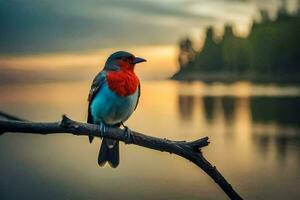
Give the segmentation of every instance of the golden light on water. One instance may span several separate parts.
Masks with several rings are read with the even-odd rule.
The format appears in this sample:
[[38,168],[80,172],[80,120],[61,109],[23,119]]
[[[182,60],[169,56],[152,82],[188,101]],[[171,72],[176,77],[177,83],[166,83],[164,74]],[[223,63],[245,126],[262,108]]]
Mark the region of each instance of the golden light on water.
[[[203,150],[206,156],[225,173],[227,178],[236,183],[243,183],[245,177],[254,177],[266,167],[277,173],[281,150],[277,148],[276,138],[284,131],[291,131],[289,129],[277,124],[265,122],[257,122],[252,114],[251,98],[271,88],[274,94],[279,94],[284,89],[274,86],[262,87],[244,82],[228,85],[217,84],[209,85],[199,82],[187,84],[170,81],[143,81],[142,82],[142,94],[138,108],[126,123],[130,128],[153,136],[178,140],[191,140],[206,136],[210,137],[211,145]],[[61,182],[70,187],[79,189],[75,182],[80,180],[87,187],[79,187],[82,192],[92,192],[96,197],[98,193],[109,189],[108,184],[112,186],[132,184],[138,191],[140,196],[148,195],[144,187],[153,189],[164,188],[164,193],[181,183],[181,188],[171,193],[181,197],[188,195],[199,195],[199,185],[202,185],[201,196],[209,196],[208,191],[213,191],[220,199],[223,195],[207,177],[196,168],[184,160],[168,154],[153,151],[130,145],[121,145],[121,165],[116,170],[112,170],[108,167],[99,169],[96,162],[99,145],[99,140],[90,145],[86,137],[77,137],[65,135],[40,136],[18,135],[6,135],[1,141],[20,146],[9,153],[15,162],[21,162],[42,176],[46,173],[52,181]],[[76,120],[81,121],[86,121],[87,103],[86,99],[91,81],[78,82],[17,85],[0,87],[1,98],[0,105],[11,112],[24,118],[36,121],[54,121],[60,119],[61,114],[66,114]],[[287,148],[288,159],[286,167],[293,171],[298,154]],[[266,144],[274,150],[267,161],[261,152]],[[240,190],[247,190],[249,185],[236,184]],[[255,184],[264,185],[270,185],[270,181],[266,179]],[[122,190],[122,195],[128,197],[132,194]],[[289,133],[288,137],[294,137],[295,133]],[[228,99],[231,106],[226,107]],[[264,142],[264,137],[271,138]],[[300,96],[300,92],[292,94]],[[143,185],[137,183],[142,180]],[[97,187],[92,187],[89,185],[97,185]],[[22,156],[25,152],[26,156]]]

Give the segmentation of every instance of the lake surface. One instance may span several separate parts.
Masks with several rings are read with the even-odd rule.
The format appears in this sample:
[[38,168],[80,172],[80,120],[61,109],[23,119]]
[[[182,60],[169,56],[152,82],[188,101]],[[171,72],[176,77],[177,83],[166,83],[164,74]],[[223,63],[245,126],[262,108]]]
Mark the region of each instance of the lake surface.
[[[300,199],[300,87],[295,87],[268,85],[255,85],[243,82],[229,85],[215,84],[208,85],[200,82],[190,83],[181,83],[169,81],[143,81],[141,99],[138,108],[127,123],[130,128],[149,135],[177,140],[191,140],[206,136],[210,138],[210,145],[202,150],[205,156],[224,176],[245,199],[261,200],[270,199]],[[227,199],[226,195],[218,187],[203,171],[182,158],[132,145],[120,144],[121,162],[117,169],[112,169],[108,166],[101,168],[96,164],[100,140],[96,140],[93,144],[89,144],[87,137],[63,134],[44,136],[26,134],[7,134],[0,137],[0,199],[150,199]],[[90,81],[28,84],[0,85],[0,110],[34,121],[58,121],[63,113],[74,119],[80,121],[86,121],[87,104],[86,100]]]

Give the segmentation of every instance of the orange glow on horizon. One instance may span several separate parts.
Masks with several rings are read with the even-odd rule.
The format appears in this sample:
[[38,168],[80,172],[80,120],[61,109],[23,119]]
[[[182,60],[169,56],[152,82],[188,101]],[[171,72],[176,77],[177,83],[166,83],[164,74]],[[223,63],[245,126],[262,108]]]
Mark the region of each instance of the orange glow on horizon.
[[[108,56],[112,53],[121,49],[102,49],[104,50],[86,52],[80,53],[59,53],[36,55],[14,56],[0,56],[0,67],[6,67],[18,69],[50,69],[66,67],[78,66],[87,64],[91,66],[96,65],[103,64]],[[162,64],[175,65],[169,61],[165,62],[166,56],[170,56],[171,60],[176,52],[176,47],[172,45],[167,46],[152,46],[134,47],[123,50],[128,51],[138,56],[144,57],[151,62],[161,61],[164,63]]]
[[[36,55],[18,56],[14,56],[0,57],[0,67],[3,68],[29,70],[41,70],[45,71],[76,67],[89,67],[93,71],[97,71],[101,70],[105,62],[107,57],[112,53],[121,49],[103,49],[103,50],[87,52],[77,53],[68,53]],[[163,46],[151,46],[135,47],[123,49],[132,53],[137,56],[147,59],[147,62],[137,66],[136,69],[137,74],[142,77],[147,77],[150,73],[153,78],[157,77],[168,76],[175,72],[177,68],[176,58],[177,56],[177,47],[172,45],[167,45]]]

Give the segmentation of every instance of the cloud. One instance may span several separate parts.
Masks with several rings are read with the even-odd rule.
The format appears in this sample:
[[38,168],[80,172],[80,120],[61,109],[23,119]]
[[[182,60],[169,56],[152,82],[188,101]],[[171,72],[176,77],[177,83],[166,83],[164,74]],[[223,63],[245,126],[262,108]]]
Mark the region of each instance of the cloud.
[[[87,0],[83,1],[79,0],[54,0],[50,1],[42,0],[14,0],[6,1],[0,0],[0,54],[35,53],[65,51],[79,51],[93,49],[111,48],[142,45],[165,44],[173,44],[177,42],[179,38],[198,28],[200,29],[216,22],[223,18],[225,19],[228,9],[235,10],[234,13],[238,13],[239,9],[248,10],[250,2],[223,1],[217,0],[208,3],[204,1],[176,0],[148,0],[144,1],[132,0]],[[239,18],[242,14],[233,15],[233,18]]]

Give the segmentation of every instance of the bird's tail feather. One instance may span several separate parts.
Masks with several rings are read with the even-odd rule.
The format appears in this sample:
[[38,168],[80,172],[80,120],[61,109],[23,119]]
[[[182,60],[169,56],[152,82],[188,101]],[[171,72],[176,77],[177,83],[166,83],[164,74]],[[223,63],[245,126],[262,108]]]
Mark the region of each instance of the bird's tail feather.
[[98,163],[100,166],[104,166],[107,161],[109,163],[111,167],[116,168],[119,164],[119,141],[108,139],[103,138],[98,157]]

